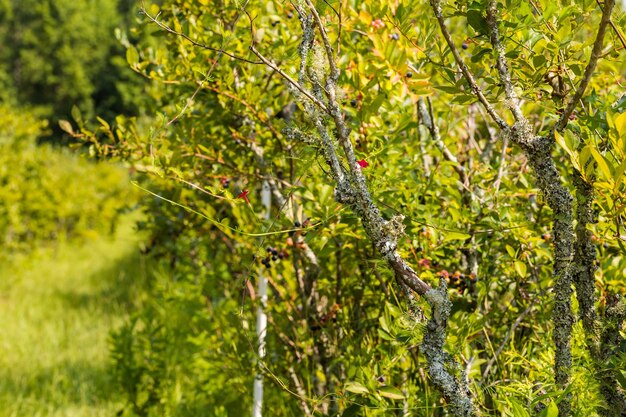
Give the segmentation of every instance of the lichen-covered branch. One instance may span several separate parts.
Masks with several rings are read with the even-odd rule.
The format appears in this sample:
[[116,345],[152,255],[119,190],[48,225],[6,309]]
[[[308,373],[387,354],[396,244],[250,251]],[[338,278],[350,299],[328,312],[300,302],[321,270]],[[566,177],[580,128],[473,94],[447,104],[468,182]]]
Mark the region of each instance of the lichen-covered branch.
[[445,331],[452,306],[447,293],[447,288],[445,280],[441,279],[438,288],[428,291],[424,296],[431,306],[431,316],[428,322],[421,349],[428,363],[429,375],[434,385],[441,391],[449,406],[448,410],[451,415],[467,417],[479,415],[472,401],[471,393],[465,381],[465,376],[458,363],[451,358],[444,350],[445,336]]
[[317,106],[326,112],[328,111],[325,105],[318,100],[310,94],[307,90],[303,88],[292,78],[258,51],[252,44],[249,48],[262,62],[264,64],[276,72],[282,77],[293,87],[297,89]]
[[595,283],[596,259],[596,249],[591,239],[593,234],[587,227],[594,222],[593,206],[594,190],[593,185],[585,181],[579,172],[574,173],[574,183],[576,187],[576,243],[574,261],[575,269],[573,278],[576,289],[576,294],[579,306],[579,313],[587,338],[587,343],[593,357],[597,357],[597,346],[599,334],[599,326],[596,308]]
[[615,4],[615,0],[605,0],[602,16],[590,58],[578,88],[569,101],[566,107],[558,121],[554,126],[554,130],[559,131],[563,130],[569,121],[569,118],[577,104],[582,97],[590,81],[602,52],[603,45],[607,27],[611,19],[611,14]]
[[576,187],[576,217],[577,221],[576,232],[576,242],[574,262],[575,267],[574,280],[579,308],[579,317],[582,322],[586,337],[587,347],[595,368],[597,379],[600,385],[600,393],[604,396],[605,404],[602,408],[602,413],[611,416],[621,416],[626,414],[626,397],[620,388],[615,373],[620,369],[608,368],[607,365],[614,355],[614,348],[621,343],[619,333],[626,311],[618,298],[610,295],[605,314],[601,322],[596,309],[595,277],[597,254],[588,225],[594,222],[593,204],[594,192],[593,184],[584,180],[579,172],[574,173],[574,183]]
[[[522,147],[535,173],[537,184],[553,212],[554,258],[554,285],[554,305],[552,317],[554,327],[553,332],[553,340],[555,347],[555,357],[554,368],[556,385],[564,390],[569,386],[572,367],[571,337],[574,320],[571,303],[572,289],[572,265],[574,248],[573,215],[573,198],[570,192],[562,185],[560,176],[551,155],[553,142],[550,138],[532,135],[529,124],[517,122],[511,130],[511,139]],[[560,416],[571,416],[571,393],[564,397],[558,405]]]
[[[610,295],[607,300],[603,326],[600,342],[600,363],[606,367],[611,359],[615,356],[618,350],[619,346],[625,342],[621,336],[620,331],[626,319],[626,303],[623,296]],[[612,417],[620,417],[626,415],[626,394],[618,382],[615,376],[615,372],[620,372],[620,368],[613,367],[611,370],[603,369],[599,371],[600,390],[607,403],[608,415]]]
[[500,37],[498,25],[498,21],[497,0],[490,0],[487,9],[487,23],[490,33],[490,39],[496,55],[496,64],[502,85],[504,89],[506,98],[505,104],[512,113],[516,121],[520,121],[525,119],[520,107],[519,99],[514,89],[505,55],[505,49]]
[[[551,137],[534,136],[530,123],[521,111],[510,75],[503,45],[499,36],[497,2],[490,0],[487,10],[487,21],[490,31],[491,41],[496,53],[496,59],[500,79],[505,89],[506,105],[513,114],[516,122],[510,129],[505,129],[505,136],[521,147],[534,171],[537,183],[553,213],[554,257],[554,277],[553,340],[555,347],[555,360],[554,364],[555,382],[560,389],[565,390],[569,386],[572,369],[571,337],[574,320],[571,305],[574,246],[573,209],[573,198],[568,189],[564,187],[551,154],[554,142]],[[560,416],[571,416],[571,394],[567,394],[558,405]]]

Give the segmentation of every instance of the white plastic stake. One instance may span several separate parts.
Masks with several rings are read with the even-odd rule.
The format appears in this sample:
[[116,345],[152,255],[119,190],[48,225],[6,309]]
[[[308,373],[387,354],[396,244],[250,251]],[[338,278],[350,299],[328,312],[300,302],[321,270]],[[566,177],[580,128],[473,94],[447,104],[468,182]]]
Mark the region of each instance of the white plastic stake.
[[[266,355],[265,346],[265,340],[267,325],[267,316],[263,310],[267,302],[267,280],[263,270],[260,270],[258,278],[258,289],[257,293],[259,298],[259,304],[257,310],[256,332],[258,341],[258,358],[260,364]],[[259,370],[254,380],[253,401],[253,408],[252,417],[262,417],[263,389],[263,379],[262,374]],[[266,210],[265,217],[268,221],[270,219],[271,201],[271,191],[268,183],[264,180],[261,197],[263,204]]]

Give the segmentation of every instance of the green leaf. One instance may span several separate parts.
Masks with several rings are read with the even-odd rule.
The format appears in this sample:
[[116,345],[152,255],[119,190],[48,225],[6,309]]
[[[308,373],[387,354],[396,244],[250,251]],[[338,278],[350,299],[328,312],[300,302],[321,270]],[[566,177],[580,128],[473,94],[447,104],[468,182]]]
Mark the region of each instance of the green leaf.
[[615,373],[617,379],[622,389],[626,389],[626,372],[621,370],[619,370],[619,371]]
[[390,386],[385,386],[378,389],[378,392],[381,396],[395,400],[401,400],[405,398],[404,394],[397,388]]
[[466,240],[470,238],[472,236],[470,234],[454,231],[450,231],[452,232],[445,232],[444,241],[445,242],[455,240]]
[[555,402],[550,402],[548,406],[540,413],[539,417],[557,417],[558,415],[558,408]]
[[599,153],[597,149],[593,148],[591,148],[591,153],[594,158],[598,164],[598,166],[600,169],[602,173],[607,180],[611,180],[613,177],[613,175],[605,157]]
[[82,117],[80,109],[75,105],[71,107],[71,113],[72,117],[79,125],[80,127],[82,124]]
[[345,409],[341,416],[344,417],[353,417],[357,415],[361,409],[361,405],[357,404],[352,404],[352,405]]
[[100,117],[96,116],[96,118],[101,125],[108,131],[110,130],[110,125],[105,120]]
[[514,248],[509,245],[505,245],[505,248],[508,254],[513,258],[515,258],[516,254]]
[[131,45],[126,51],[126,59],[128,63],[132,68],[136,67],[139,62],[139,55],[135,47]]
[[613,122],[616,130],[618,134],[618,136],[625,136],[626,134],[626,112],[625,112],[618,115],[613,118]]
[[484,35],[488,35],[488,30],[487,23],[485,18],[480,11],[476,10],[467,10],[467,21],[470,26],[479,34]]
[[369,394],[369,390],[365,386],[358,382],[354,381],[349,381],[345,383],[344,388],[346,391],[357,394]]
[[571,138],[567,135],[567,139],[557,131],[555,131],[555,138],[557,143],[566,151],[569,156],[572,163],[576,169],[581,170],[579,164],[578,159],[578,155],[575,148],[572,143]]
[[66,120],[59,120],[58,124],[61,129],[71,135],[74,135],[74,132],[71,124]]
[[521,278],[526,277],[527,273],[527,267],[525,263],[521,261],[515,261],[514,266],[516,271]]
[[530,417],[530,415],[526,409],[517,401],[513,399],[508,399],[509,404],[511,405],[513,417]]

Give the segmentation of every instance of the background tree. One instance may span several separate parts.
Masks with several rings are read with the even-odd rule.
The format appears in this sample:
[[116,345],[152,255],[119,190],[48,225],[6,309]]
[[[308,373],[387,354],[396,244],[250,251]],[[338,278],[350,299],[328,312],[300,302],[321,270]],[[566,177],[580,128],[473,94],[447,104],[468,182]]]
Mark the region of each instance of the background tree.
[[96,114],[111,120],[118,114],[137,114],[142,104],[138,94],[141,89],[141,79],[129,77],[131,73],[120,56],[124,48],[114,36],[116,27],[120,37],[125,24],[132,15],[130,2],[116,0],[78,1],[53,1],[7,0],[0,3],[0,39],[4,45],[11,45],[0,52],[0,80],[2,87],[2,99],[32,105],[40,115],[54,119],[67,118],[73,105],[78,107],[90,121]]

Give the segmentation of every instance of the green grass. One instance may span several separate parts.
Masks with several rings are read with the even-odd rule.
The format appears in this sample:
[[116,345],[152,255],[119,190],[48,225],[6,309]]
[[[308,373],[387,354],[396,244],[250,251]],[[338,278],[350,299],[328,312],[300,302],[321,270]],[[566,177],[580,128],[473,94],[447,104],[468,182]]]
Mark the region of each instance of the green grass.
[[140,303],[147,273],[139,252],[140,237],[133,229],[135,214],[122,218],[115,237],[96,237],[80,243],[70,242],[62,244],[54,251],[45,250],[29,257],[0,265],[0,417],[77,416],[114,416],[121,407],[120,397],[114,386],[108,356],[108,332],[123,322],[133,307]]

